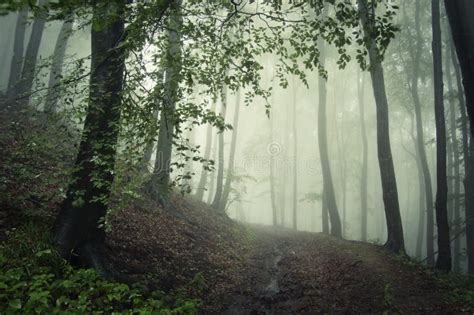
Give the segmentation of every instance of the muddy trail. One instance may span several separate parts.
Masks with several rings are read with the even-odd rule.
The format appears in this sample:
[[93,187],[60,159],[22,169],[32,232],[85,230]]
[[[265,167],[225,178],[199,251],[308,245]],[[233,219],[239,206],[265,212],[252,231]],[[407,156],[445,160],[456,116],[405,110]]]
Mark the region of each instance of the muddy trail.
[[251,250],[240,273],[241,277],[239,282],[229,294],[227,298],[220,301],[219,313],[232,314],[349,313],[379,313],[388,312],[415,313],[456,311],[453,306],[446,304],[444,295],[446,291],[425,269],[402,258],[391,254],[379,246],[357,242],[339,240],[322,234],[297,232],[291,230],[252,226],[249,232],[254,234]]

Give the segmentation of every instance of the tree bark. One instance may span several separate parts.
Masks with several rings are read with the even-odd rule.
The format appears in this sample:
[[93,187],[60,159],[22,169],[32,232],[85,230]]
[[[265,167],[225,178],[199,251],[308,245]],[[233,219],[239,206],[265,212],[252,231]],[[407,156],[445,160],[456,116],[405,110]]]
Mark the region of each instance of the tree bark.
[[71,34],[73,25],[73,15],[66,17],[66,19],[63,23],[58,36],[54,50],[53,57],[49,79],[48,90],[48,95],[47,95],[44,107],[44,111],[49,114],[53,113],[57,111],[57,106],[60,96],[59,87],[61,80],[63,70],[63,66],[67,44],[69,38]]
[[296,123],[297,110],[296,109],[296,81],[293,77],[293,110],[292,123],[293,145],[293,198],[292,211],[293,219],[292,223],[293,225],[293,229],[297,230],[297,223],[298,215],[297,211],[298,202],[297,197],[298,199],[298,165],[297,161],[298,155],[297,156],[298,151],[297,149],[298,141]]
[[104,26],[93,27],[91,31],[91,59],[90,100],[78,153],[73,174],[73,179],[68,188],[66,198],[62,204],[54,226],[54,241],[62,257],[84,266],[94,267],[101,273],[105,272],[102,261],[101,249],[105,238],[105,233],[103,225],[99,225],[105,217],[112,184],[120,117],[122,84],[125,67],[123,50],[119,48],[124,36],[124,22],[122,16],[124,1],[110,1],[105,4],[95,4],[93,11],[93,18],[97,24],[99,17],[106,17],[111,21]]
[[[34,20],[30,37],[25,54],[21,76],[21,78],[17,86],[15,98],[17,99],[18,109],[24,109],[29,103],[34,80],[39,49],[41,43],[46,21],[46,12],[40,12],[38,16]],[[49,0],[39,0],[38,5],[41,7],[46,6]]]
[[451,269],[451,254],[449,234],[449,226],[447,212],[447,195],[448,191],[447,187],[446,166],[446,133],[444,109],[443,98],[442,56],[440,17],[440,7],[439,0],[432,0],[432,28],[433,38],[432,45],[433,59],[435,111],[436,131],[436,152],[437,160],[436,164],[437,174],[437,189],[435,205],[436,213],[436,220],[438,229],[438,255],[435,267],[438,269],[448,271]]
[[180,77],[181,63],[181,41],[180,30],[182,23],[181,8],[180,10],[181,1],[173,1],[170,7],[170,11],[169,24],[167,32],[168,45],[166,57],[166,66],[164,86],[164,101],[160,115],[160,129],[158,139],[154,170],[151,180],[150,192],[152,197],[159,202],[166,208],[170,207],[169,199],[170,187],[169,188],[170,178],[173,141],[177,118],[176,120],[175,108],[178,101],[178,93]]
[[324,194],[324,189],[323,187],[322,198],[322,230],[324,234],[329,234],[329,216],[327,202],[327,198],[325,192]]
[[404,252],[405,248],[403,230],[401,219],[397,187],[390,142],[389,117],[388,104],[385,87],[384,76],[381,60],[377,47],[376,38],[373,29],[373,23],[370,19],[366,0],[358,0],[359,14],[365,36],[368,40],[368,50],[370,65],[370,71],[376,107],[377,127],[377,140],[378,156],[386,218],[388,238],[385,247],[395,252]]
[[16,97],[17,93],[16,89],[21,77],[21,73],[23,64],[24,44],[25,33],[27,21],[28,13],[27,7],[25,5],[18,13],[15,31],[15,37],[13,50],[13,54],[10,67],[10,72],[7,90],[7,99],[9,100],[8,104]]
[[[218,136],[219,143],[218,154],[218,169],[216,181],[216,190],[212,204],[212,207],[216,210],[220,209],[219,208],[222,196],[223,186],[224,162],[224,131],[221,131]],[[221,95],[222,104],[220,116],[225,120],[227,107],[227,87],[224,85],[222,89],[222,97]]]
[[234,112],[233,123],[232,137],[230,150],[229,157],[229,162],[228,166],[226,179],[222,195],[220,209],[224,214],[228,205],[228,198],[230,193],[233,176],[236,149],[239,118],[240,106],[240,89],[236,93],[236,100]]
[[368,173],[368,142],[366,129],[365,122],[365,113],[364,92],[364,88],[365,84],[364,76],[360,76],[360,72],[358,72],[358,76],[357,80],[359,109],[360,119],[361,133],[363,152],[362,157],[361,176],[360,189],[361,211],[361,240],[366,243],[367,239],[367,229],[368,211],[367,207]]
[[[338,237],[342,237],[342,231],[341,222],[336,201],[328,153],[326,117],[326,107],[327,97],[326,82],[323,77],[319,76],[318,79],[319,101],[318,114],[318,132],[319,150],[322,170],[324,191],[327,208],[328,210],[331,228],[331,235]],[[323,42],[319,40],[318,45],[320,53],[319,61],[324,67],[325,59],[325,48]]]

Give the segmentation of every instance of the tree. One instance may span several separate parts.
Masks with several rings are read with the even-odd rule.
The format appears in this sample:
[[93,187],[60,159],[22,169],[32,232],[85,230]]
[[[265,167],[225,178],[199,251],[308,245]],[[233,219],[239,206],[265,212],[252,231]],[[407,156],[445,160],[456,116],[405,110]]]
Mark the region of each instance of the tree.
[[24,45],[25,32],[26,28],[28,13],[27,7],[25,5],[18,13],[15,31],[15,37],[13,50],[13,54],[10,66],[10,72],[7,90],[7,97],[10,102],[16,97],[16,87],[21,77],[21,72],[23,63]]
[[160,129],[158,139],[156,154],[154,171],[150,181],[150,185],[151,197],[159,202],[166,208],[170,208],[169,197],[170,170],[171,164],[173,141],[177,120],[175,109],[179,98],[178,92],[181,74],[181,53],[182,49],[181,36],[182,17],[181,14],[181,1],[173,1],[170,5],[170,14],[167,32],[167,37],[168,45],[166,55],[166,67],[164,83],[164,96],[162,108],[160,115]]
[[383,196],[386,218],[388,237],[384,246],[395,252],[405,252],[403,229],[401,219],[397,187],[390,142],[389,123],[388,102],[385,89],[385,83],[381,57],[379,53],[374,30],[374,23],[369,12],[368,4],[367,0],[358,0],[359,16],[366,40],[369,58],[369,68],[372,80],[373,91],[376,105],[377,129],[377,144],[379,165],[381,177]]
[[364,91],[364,87],[365,83],[364,76],[361,76],[359,71],[358,73],[357,82],[358,99],[359,107],[360,122],[362,143],[363,149],[362,155],[361,174],[360,189],[361,211],[361,240],[365,242],[367,239],[367,219],[368,213],[367,204],[368,168],[368,144],[366,128],[365,123],[365,112]]
[[235,155],[237,143],[238,125],[239,121],[240,103],[240,89],[236,93],[236,99],[233,120],[232,127],[233,125],[231,145],[229,155],[229,162],[227,172],[226,179],[222,195],[220,207],[221,211],[225,213],[228,204],[228,200],[231,188],[231,184],[232,182],[234,169]]
[[293,81],[293,107],[292,124],[293,146],[293,201],[292,208],[293,220],[292,225],[293,223],[293,229],[297,230],[297,222],[298,216],[297,212],[298,200],[298,166],[297,162],[298,154],[297,156],[298,151],[297,149],[298,141],[296,123],[297,110],[296,109],[296,86],[294,78]]
[[435,268],[448,271],[451,269],[451,254],[449,234],[449,227],[447,211],[447,192],[448,194],[446,171],[446,133],[443,96],[442,52],[441,39],[440,14],[439,0],[432,0],[432,27],[433,39],[432,43],[433,63],[433,70],[435,109],[436,133],[436,155],[437,159],[436,163],[437,175],[437,189],[435,205],[438,231],[438,255]]
[[[319,98],[318,117],[318,136],[320,157],[323,177],[323,190],[325,195],[325,199],[329,215],[331,236],[342,237],[341,223],[338,210],[335,196],[333,183],[329,159],[328,153],[327,136],[327,130],[326,123],[327,119],[326,114],[326,103],[327,95],[325,78],[319,76],[318,81]],[[320,53],[320,63],[324,66],[325,58],[325,48],[323,42],[320,40],[318,44]]]
[[[212,203],[212,207],[218,211],[220,204],[222,196],[223,188],[224,161],[224,132],[225,131],[221,130],[218,136],[219,143],[218,144],[218,169],[216,181],[216,190],[214,196],[213,202]],[[223,85],[221,93],[221,99],[222,101],[221,106],[221,110],[220,115],[223,120],[225,120],[227,107],[227,89],[226,85]]]
[[121,95],[125,65],[123,49],[120,44],[125,40],[123,13],[125,2],[117,0],[104,3],[98,3],[93,6],[93,26],[91,30],[91,67],[89,103],[83,131],[75,164],[72,181],[69,185],[66,198],[62,204],[54,226],[54,241],[62,257],[82,265],[93,267],[100,273],[105,273],[101,255],[105,234],[103,224],[99,225],[106,215],[108,199],[110,195],[112,182],[114,178],[114,168],[121,107]]
[[59,94],[58,88],[60,84],[63,68],[63,66],[68,40],[71,34],[73,25],[73,15],[69,15],[63,22],[54,48],[53,57],[49,79],[48,90],[48,94],[45,102],[44,109],[45,113],[52,113],[56,111],[58,102]]

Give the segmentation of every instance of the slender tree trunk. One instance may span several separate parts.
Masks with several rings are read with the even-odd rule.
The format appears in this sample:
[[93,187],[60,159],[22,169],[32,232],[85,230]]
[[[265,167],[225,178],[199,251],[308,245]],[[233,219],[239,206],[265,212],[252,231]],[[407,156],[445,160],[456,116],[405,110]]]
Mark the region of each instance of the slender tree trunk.
[[[450,135],[453,154],[453,158],[454,178],[453,177],[454,184],[452,196],[453,200],[453,222],[452,227],[453,234],[457,234],[460,229],[461,218],[460,217],[460,185],[461,181],[460,174],[460,167],[459,144],[457,138],[456,113],[455,100],[454,101],[455,95],[450,93],[449,97],[450,113]],[[454,91],[451,74],[451,61],[450,59],[453,54],[452,45],[447,46],[448,50],[446,54],[446,66],[448,90],[450,92]],[[453,256],[453,270],[459,272],[461,267],[460,264],[460,242],[461,238],[457,237],[454,241]]]
[[225,212],[228,205],[228,200],[231,188],[231,184],[233,179],[235,156],[237,140],[238,125],[239,121],[240,101],[240,89],[236,93],[236,100],[234,112],[233,123],[232,125],[233,127],[231,144],[229,156],[229,161],[226,179],[222,195],[220,208],[222,212],[226,213]]
[[465,99],[465,103],[470,123],[471,132],[471,136],[474,135],[474,21],[472,18],[474,15],[474,3],[470,0],[458,0],[454,1],[450,0],[444,0],[446,11],[451,28],[452,38],[455,45],[463,80]]
[[367,133],[365,123],[365,112],[364,91],[365,81],[363,75],[361,76],[359,70],[357,79],[359,109],[360,117],[361,134],[363,150],[362,158],[361,175],[360,191],[361,209],[361,240],[365,243],[367,240],[367,227],[368,213],[367,209],[368,171],[368,144]]
[[160,117],[160,129],[158,139],[154,171],[152,176],[150,186],[150,195],[162,204],[166,208],[170,207],[169,199],[170,165],[171,165],[173,141],[176,124],[175,109],[177,101],[179,85],[181,65],[181,41],[180,30],[182,23],[181,8],[180,10],[181,1],[173,1],[170,8],[169,27],[167,31],[168,49],[166,60],[167,66],[166,66],[164,86],[164,101]]
[[[223,186],[224,162],[224,131],[221,131],[218,136],[219,143],[218,152],[218,169],[216,181],[216,189],[214,197],[212,204],[212,207],[218,211],[220,204],[222,196]],[[222,89],[222,94],[221,98],[222,100],[222,104],[220,116],[225,120],[227,107],[227,87],[224,85]]]
[[[216,175],[213,171],[210,175],[209,192],[207,198],[207,204],[211,205],[215,192]],[[217,160],[218,152],[218,148],[217,139],[215,139],[219,136],[215,134],[213,142],[214,143],[213,148],[212,157],[214,161]]]
[[[34,80],[39,49],[41,43],[46,20],[46,14],[42,11],[35,19],[32,26],[32,30],[26,51],[20,80],[18,83],[15,98],[18,99],[19,109],[23,109],[29,104],[30,96],[32,89]],[[45,6],[48,2],[48,0],[39,0],[38,4],[40,7]]]
[[125,67],[123,50],[119,48],[121,42],[124,38],[124,22],[122,16],[124,1],[110,1],[105,4],[95,5],[93,12],[96,21],[105,16],[111,21],[105,26],[92,27],[91,36],[92,51],[91,58],[90,99],[81,140],[73,174],[73,180],[68,187],[67,196],[62,204],[54,226],[54,241],[62,257],[82,265],[94,267],[101,273],[105,273],[101,257],[101,250],[105,237],[104,225],[99,225],[106,215],[107,205],[112,185],[121,107],[121,92]]
[[298,150],[297,151],[298,141],[296,123],[297,110],[296,107],[296,81],[293,77],[293,110],[292,123],[293,145],[293,203],[292,207],[293,213],[293,229],[297,230],[297,223],[298,215],[297,211],[298,202],[297,197],[298,199],[298,165],[297,161],[298,155],[297,156]]
[[[206,186],[208,174],[209,172],[207,168],[208,168],[207,162],[204,162],[207,164],[203,165],[200,180],[197,187],[196,193],[196,197],[198,200],[202,200]],[[210,159],[210,156],[212,144],[212,132],[213,128],[211,124],[208,124],[206,134],[206,143],[205,147],[204,158],[206,161]],[[214,99],[213,98],[211,110],[214,114],[216,110],[216,100]]]
[[329,234],[329,216],[327,202],[327,198],[323,188],[322,197],[322,230],[324,234]]
[[[461,116],[462,148],[463,155],[465,176],[464,179],[464,204],[466,223],[466,233],[465,231],[467,248],[468,270],[469,274],[474,274],[474,193],[474,183],[472,177],[474,174],[473,170],[474,156],[471,155],[472,146],[469,145],[468,121],[467,116],[463,88],[461,80],[461,73],[454,50],[455,49],[451,49],[451,55],[452,61],[455,71],[459,109]],[[453,44],[451,41],[451,47]]]
[[67,44],[69,38],[71,34],[73,25],[73,15],[66,17],[66,19],[63,23],[58,36],[54,50],[53,57],[49,79],[48,90],[48,94],[45,102],[44,111],[50,114],[56,112],[59,99],[60,95],[59,87],[61,80],[63,70],[63,66]]
[[[269,147],[268,152],[270,156],[270,195],[272,211],[272,222],[273,226],[277,226],[278,225],[277,216],[278,211],[277,206],[276,196],[275,177],[275,169],[274,171],[275,165],[275,154],[272,150],[271,152],[271,147]],[[270,123],[270,141],[269,146],[272,146],[274,144],[273,131],[273,121],[274,117],[272,113],[269,119]],[[273,101],[272,104],[274,104]],[[273,92],[274,94],[274,89]],[[272,96],[274,95],[273,93]]]
[[25,32],[26,28],[28,13],[27,7],[25,5],[18,13],[15,31],[15,37],[13,50],[13,54],[10,67],[10,72],[7,90],[7,98],[10,102],[16,97],[17,93],[17,85],[20,81],[23,62]]
[[432,0],[432,27],[433,39],[432,43],[433,61],[434,83],[434,90],[435,106],[437,162],[436,164],[437,174],[437,190],[435,206],[438,235],[438,255],[435,268],[448,271],[451,269],[451,254],[449,234],[449,226],[447,212],[447,195],[448,191],[447,187],[446,168],[446,133],[444,109],[443,98],[442,58],[440,18],[440,9],[439,0]]
[[[320,157],[323,177],[323,182],[325,198],[329,215],[331,227],[331,235],[338,237],[342,237],[342,228],[336,201],[328,153],[326,117],[326,107],[327,97],[326,82],[323,77],[319,76],[318,81],[319,98],[318,117],[318,136]],[[323,66],[325,62],[325,48],[323,43],[320,39],[318,45],[320,52],[320,56],[319,61]]]
[[396,180],[390,143],[388,103],[385,88],[383,69],[376,42],[369,16],[368,5],[366,0],[358,0],[359,13],[365,36],[369,39],[368,49],[370,64],[370,71],[376,105],[377,127],[377,140],[378,156],[386,218],[388,239],[385,246],[389,249],[395,252],[404,252],[405,248],[403,230],[401,219]]

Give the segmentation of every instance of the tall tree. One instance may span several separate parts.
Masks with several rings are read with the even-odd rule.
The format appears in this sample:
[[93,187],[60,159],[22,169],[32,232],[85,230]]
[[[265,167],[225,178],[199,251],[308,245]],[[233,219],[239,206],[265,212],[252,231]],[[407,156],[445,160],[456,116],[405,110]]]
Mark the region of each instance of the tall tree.
[[176,125],[176,120],[175,108],[178,101],[178,92],[180,80],[181,62],[181,28],[182,24],[181,5],[181,0],[171,1],[170,8],[170,14],[167,32],[167,37],[168,45],[166,55],[166,67],[164,83],[164,93],[162,109],[160,115],[160,129],[158,139],[156,154],[154,171],[150,183],[151,196],[160,202],[166,208],[170,207],[169,198],[170,169],[172,156],[173,139]]
[[[208,175],[208,167],[207,165],[203,165],[199,183],[198,184],[196,191],[196,197],[198,200],[202,200],[204,193]],[[204,154],[204,158],[207,162],[210,158],[212,143],[212,132],[213,128],[211,124],[208,124],[206,134],[206,141]],[[211,110],[214,114],[216,110],[216,101],[214,98],[212,101]]]
[[[270,163],[270,178],[269,182],[270,186],[270,197],[272,212],[272,223],[274,227],[278,224],[277,217],[278,210],[276,198],[275,167],[275,152],[272,152],[270,147],[269,147]],[[274,113],[269,117],[270,125],[270,146],[274,145],[273,131],[273,127]],[[273,101],[272,104],[273,106]]]
[[[218,168],[216,182],[216,189],[213,200],[212,205],[214,209],[218,210],[220,205],[223,190],[224,160],[224,132],[225,131],[221,130],[218,136],[219,143],[218,144]],[[227,107],[227,85],[223,85],[221,93],[221,110],[220,115],[224,121],[225,120]]]
[[114,168],[121,107],[121,92],[125,67],[123,47],[120,45],[124,39],[124,25],[123,12],[125,1],[116,0],[102,3],[96,3],[93,7],[93,26],[91,30],[91,67],[89,103],[78,153],[75,164],[72,181],[69,185],[66,198],[62,204],[54,226],[54,241],[62,257],[76,262],[82,265],[94,267],[101,273],[105,273],[101,257],[101,251],[105,237],[104,227],[99,224],[106,214],[108,200],[114,175]]
[[443,84],[442,61],[441,31],[440,22],[440,5],[439,0],[432,0],[432,29],[433,39],[432,43],[434,88],[436,132],[436,149],[437,189],[435,205],[438,231],[438,254],[435,268],[448,271],[451,269],[451,254],[449,234],[449,225],[447,211],[447,195],[448,191],[447,187],[446,166],[446,134],[445,119],[443,99]]
[[367,229],[368,211],[367,207],[368,171],[368,144],[367,133],[365,123],[365,113],[364,90],[365,84],[364,76],[358,71],[357,83],[359,110],[361,133],[363,151],[362,153],[361,176],[360,189],[361,211],[361,240],[365,242],[367,239]]
[[233,126],[231,143],[229,157],[229,162],[227,172],[226,179],[222,195],[220,208],[222,212],[225,212],[228,205],[228,200],[231,188],[231,184],[233,179],[234,166],[235,160],[235,155],[237,143],[238,125],[239,121],[240,103],[241,99],[240,90],[236,92],[235,106],[232,127]]
[[17,86],[15,98],[18,98],[19,109],[24,108],[29,104],[30,96],[34,81],[39,49],[41,43],[47,16],[46,10],[44,8],[47,4],[49,0],[39,0],[38,4],[41,9],[34,20],[30,37],[25,54],[21,76]]
[[[330,164],[328,153],[326,117],[326,105],[327,97],[326,82],[325,78],[319,76],[318,81],[319,98],[318,115],[318,132],[319,150],[322,170],[323,178],[323,189],[325,196],[325,200],[329,214],[331,229],[330,227],[331,235],[338,237],[342,237],[342,233],[341,222],[335,196]],[[319,39],[318,44],[320,54],[319,61],[324,67],[325,59],[325,47],[323,42]]]
[[470,123],[471,135],[474,135],[474,35],[474,21],[472,18],[474,15],[474,2],[470,0],[458,0],[454,1],[446,0],[444,2],[449,22],[451,29],[452,37],[456,50],[462,75],[465,97],[465,103]]
[[45,103],[44,107],[44,111],[48,113],[52,113],[56,111],[57,107],[58,99],[60,95],[58,90],[63,70],[63,65],[68,41],[70,36],[72,32],[73,22],[73,15],[71,15],[66,17],[62,24],[60,31],[57,38],[53,54],[53,58],[51,68],[49,79],[48,90],[48,94]]
[[370,14],[367,0],[357,0],[359,11],[359,16],[367,43],[370,67],[369,68],[372,80],[372,84],[376,106],[377,128],[377,143],[379,166],[380,170],[388,236],[385,246],[389,249],[395,252],[404,252],[405,248],[403,230],[401,219],[397,186],[392,155],[390,142],[389,121],[388,102],[385,87],[385,83],[383,69],[381,59],[377,46],[374,22]]
[[21,72],[23,64],[24,44],[25,33],[27,21],[28,13],[27,7],[25,5],[18,13],[17,22],[16,20],[15,37],[13,50],[13,54],[10,66],[10,72],[7,90],[7,97],[11,102],[16,96],[16,87],[21,77]]
[[292,124],[293,146],[293,195],[292,212],[293,222],[292,220],[293,229],[297,230],[297,226],[298,212],[297,208],[298,204],[298,162],[297,157],[298,150],[297,149],[298,141],[296,123],[297,110],[296,107],[296,81],[293,77],[293,107]]

